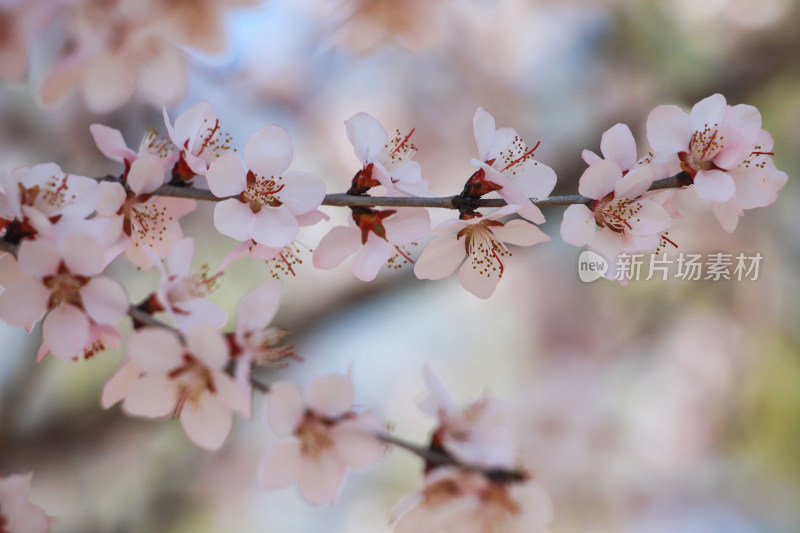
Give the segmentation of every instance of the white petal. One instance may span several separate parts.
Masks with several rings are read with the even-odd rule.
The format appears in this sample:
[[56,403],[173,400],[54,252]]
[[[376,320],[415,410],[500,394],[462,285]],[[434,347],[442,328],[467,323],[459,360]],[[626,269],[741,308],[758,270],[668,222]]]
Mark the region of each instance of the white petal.
[[430,232],[430,216],[427,209],[421,208],[399,208],[395,214],[385,219],[383,223],[386,233],[387,240],[396,245],[404,245],[421,240],[427,236]]
[[233,415],[231,411],[214,393],[203,393],[194,401],[186,401],[180,414],[180,422],[186,434],[195,445],[206,450],[212,451],[220,448],[230,432],[233,422]]
[[635,236],[652,235],[666,230],[673,222],[672,218],[664,208],[656,203],[646,199],[639,199],[633,207],[636,211],[635,218],[631,218],[629,222],[631,226],[629,233]]
[[736,184],[736,201],[742,209],[750,209],[770,205],[776,201],[778,191],[787,181],[786,173],[773,170],[751,168],[740,171],[732,171],[731,174]]
[[561,236],[564,241],[575,246],[581,246],[591,244],[596,230],[596,224],[593,212],[587,206],[575,204],[568,207],[564,213],[561,228]]
[[335,268],[346,258],[361,248],[361,236],[358,228],[339,226],[331,229],[329,233],[324,236],[316,248],[313,253],[313,263],[316,268],[325,269]]
[[334,452],[323,453],[319,460],[306,460],[301,462],[298,474],[298,489],[305,500],[316,505],[322,505],[330,503],[335,503],[346,468],[344,464]]
[[250,225],[250,237],[256,242],[263,245],[275,248],[281,248],[291,243],[296,237],[299,231],[299,224],[293,213],[285,206],[281,206],[276,208],[264,207],[252,217]]
[[352,265],[352,271],[357,278],[366,282],[374,280],[381,268],[395,252],[394,246],[370,231],[367,242],[360,250],[356,252]]
[[219,232],[240,241],[245,241],[250,239],[250,234],[249,227],[254,215],[252,211],[248,205],[236,199],[229,199],[219,202],[216,206],[214,212],[214,222],[215,226]]
[[496,227],[492,228],[492,232],[500,241],[514,245],[523,246],[531,246],[540,243],[550,241],[550,237],[543,232],[536,226],[524,220],[516,219],[508,222],[503,227]]
[[144,194],[152,192],[164,184],[165,180],[165,173],[163,164],[158,156],[151,154],[146,154],[141,157],[132,163],[130,170],[127,177],[127,183],[136,194]]
[[[216,125],[218,118],[216,113],[208,101],[200,101],[190,107],[180,114],[176,119],[170,135],[173,141],[180,149],[184,149],[193,154],[198,148],[194,144],[197,139],[205,132]],[[165,123],[169,126],[169,120],[164,109]]]
[[280,299],[280,294],[281,284],[277,281],[271,281],[252,290],[241,299],[237,307],[237,331],[251,331],[263,329],[271,322],[277,311]]
[[111,324],[122,318],[128,311],[130,304],[126,291],[119,283],[107,278],[99,277],[91,280],[80,291],[81,298],[83,306],[89,316],[96,322],[100,324]]
[[339,374],[330,374],[315,379],[309,386],[307,392],[308,406],[318,413],[332,417],[336,417],[345,413],[351,410],[354,402],[355,394],[351,377]]
[[94,237],[88,234],[75,233],[66,236],[60,244],[60,248],[66,265],[73,274],[77,274],[89,276],[100,274],[105,269],[105,252],[103,248]]
[[280,176],[290,166],[293,156],[293,146],[288,133],[284,128],[273,125],[268,125],[250,136],[243,147],[242,154],[247,167],[260,176],[268,178]]
[[299,441],[290,441],[288,442],[280,442],[272,446],[266,453],[259,468],[259,484],[263,487],[268,490],[285,487],[293,483],[297,478],[301,462],[303,461],[301,454]]
[[616,162],[607,159],[591,166],[586,169],[580,178],[578,190],[581,195],[597,200],[601,199],[614,190],[615,183],[622,177],[622,171]]
[[98,214],[102,216],[115,216],[127,198],[124,187],[120,183],[104,182],[99,183],[100,193],[100,198],[96,209]]
[[660,152],[675,153],[688,150],[689,142],[692,132],[691,120],[689,115],[676,106],[672,105],[664,105],[654,108],[647,119],[647,138],[654,149]]
[[217,197],[222,198],[238,195],[247,188],[246,179],[247,173],[247,169],[244,165],[238,152],[227,152],[211,163],[206,174],[206,177],[210,191]]
[[24,240],[20,246],[18,263],[21,270],[25,273],[39,278],[50,275],[55,274],[62,260],[60,251],[55,244],[47,240]]
[[175,382],[162,373],[155,373],[141,376],[130,389],[122,404],[122,409],[127,415],[149,418],[161,418],[169,416],[175,408],[178,393]]
[[470,261],[466,261],[459,270],[459,280],[463,287],[479,298],[486,299],[492,295],[500,279],[499,273],[493,273],[489,275],[481,274],[472,265]]
[[368,114],[363,112],[359,112],[345,122],[346,131],[348,138],[353,145],[355,154],[361,162],[365,164],[374,162],[389,139],[388,134],[377,119]]
[[145,372],[167,372],[183,364],[183,356],[184,350],[175,334],[163,329],[152,327],[147,327],[134,332],[129,338],[127,345],[127,352],[130,359]]
[[702,100],[694,105],[690,113],[691,119],[691,124],[694,131],[702,131],[706,125],[713,128],[716,124],[721,126],[726,107],[726,99],[720,94],[715,94]]
[[307,172],[293,171],[288,171],[283,174],[284,182],[284,188],[279,194],[279,199],[283,203],[296,215],[314,211],[321,203],[325,196],[325,184],[317,177]]
[[91,124],[89,128],[92,136],[98,148],[105,156],[114,161],[122,163],[126,160],[133,161],[138,157],[136,153],[129,149],[120,131],[101,124]]
[[300,421],[305,410],[305,406],[300,389],[296,385],[286,382],[278,382],[271,385],[268,394],[268,417],[270,424],[275,432],[280,436],[286,436],[292,434]]
[[227,313],[221,306],[212,301],[201,298],[195,298],[193,299],[184,301],[174,306],[175,314],[173,315],[179,327],[183,331],[188,331],[200,325],[213,328],[220,328],[224,326],[227,321]]
[[726,202],[732,198],[736,189],[735,184],[731,176],[726,172],[718,170],[704,170],[697,173],[694,179],[696,191],[701,198],[714,202],[722,203]]
[[89,339],[89,321],[85,313],[73,305],[63,304],[50,311],[43,322],[43,341],[49,345],[52,354],[62,359],[68,360],[78,357],[87,346]]
[[437,280],[450,276],[463,261],[466,255],[465,245],[463,241],[459,239],[443,237],[433,241],[425,248],[420,256],[415,263],[414,270],[415,275],[420,279],[426,279]]
[[10,324],[25,327],[30,330],[35,322],[41,317],[46,310],[51,293],[39,280],[27,278],[15,281],[11,285],[7,286],[0,296],[0,318]]
[[601,140],[601,151],[605,158],[615,161],[621,169],[626,170],[630,169],[636,163],[637,157],[635,140],[628,126],[619,122],[603,133]]
[[213,369],[222,369],[228,361],[229,350],[228,345],[222,335],[215,329],[210,328],[206,325],[201,325],[195,327],[186,334],[186,339],[187,345],[192,354]]
[[139,379],[141,372],[137,366],[131,360],[126,360],[113,374],[104,385],[101,394],[100,403],[103,408],[107,409],[124,399],[129,393],[133,386]]
[[652,184],[655,175],[653,166],[640,166],[630,171],[617,182],[614,189],[616,198],[625,197],[623,198],[634,199],[641,195],[649,189]]
[[356,419],[344,421],[335,425],[331,432],[336,447],[337,453],[349,467],[358,468],[373,465],[383,457],[386,447],[385,443],[372,435],[383,429],[379,418],[370,412],[366,412],[359,415]]

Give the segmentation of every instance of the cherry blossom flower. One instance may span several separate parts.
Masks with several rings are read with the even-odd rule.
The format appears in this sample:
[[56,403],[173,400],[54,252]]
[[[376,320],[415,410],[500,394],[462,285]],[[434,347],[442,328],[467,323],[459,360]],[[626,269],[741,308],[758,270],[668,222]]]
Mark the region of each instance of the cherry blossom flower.
[[105,255],[102,246],[90,235],[77,233],[67,235],[55,242],[44,239],[23,242],[20,246],[18,260],[20,269],[29,276],[12,282],[0,296],[0,318],[11,324],[30,328],[47,311],[43,326],[43,343],[39,358],[50,352],[62,359],[75,359],[82,354],[87,357],[105,348],[105,343],[120,337],[110,326],[125,315],[129,306],[129,300],[122,286],[108,278],[98,276],[105,268]]
[[[646,163],[647,159],[637,163],[635,142],[629,128],[622,124],[617,124],[604,133],[601,143],[601,150],[606,159],[602,159],[592,152],[584,151],[584,159],[590,164],[579,180],[579,193],[594,200],[590,205],[574,204],[566,208],[561,227],[561,234],[564,241],[575,246],[587,245],[597,251],[614,266],[618,253],[641,251],[656,249],[663,242],[671,242],[665,234],[674,220],[663,204],[671,198],[673,192],[647,192],[654,180],[666,177],[668,167],[658,164]],[[613,276],[617,272],[614,268],[609,268],[606,275]]]
[[479,195],[495,191],[510,204],[519,204],[519,215],[537,224],[545,223],[545,219],[539,208],[528,199],[548,196],[552,191],[556,182],[555,172],[549,167],[534,160],[533,155],[538,143],[530,150],[515,131],[507,127],[497,129],[492,115],[480,107],[476,111],[473,119],[475,140],[477,144],[480,160],[472,160],[473,165],[480,167],[467,183],[465,191],[472,187],[479,189]]
[[222,271],[210,276],[208,265],[203,265],[199,271],[191,272],[195,249],[194,239],[187,238],[176,243],[168,255],[165,269],[158,257],[154,257],[154,262],[161,275],[159,287],[145,305],[150,312],[165,311],[173,317],[182,331],[187,331],[200,324],[218,328],[222,327],[227,320],[227,314],[222,307],[206,298],[216,287],[216,281]]
[[28,501],[29,486],[32,478],[32,474],[18,474],[0,478],[0,531],[11,533],[44,533],[50,530],[50,519],[42,508]]
[[347,135],[354,148],[355,154],[364,166],[353,179],[354,186],[359,187],[365,192],[367,188],[383,185],[389,195],[404,194],[414,196],[422,196],[428,193],[428,184],[422,177],[419,163],[411,159],[416,151],[416,147],[408,141],[414,130],[404,136],[397,130],[391,138],[377,119],[361,111],[345,122]]
[[278,382],[270,387],[268,413],[270,424],[276,433],[283,436],[293,435],[293,439],[280,441],[269,449],[260,468],[260,484],[268,489],[283,488],[297,481],[300,493],[308,502],[318,505],[335,502],[347,467],[360,468],[376,463],[383,454],[384,444],[370,434],[382,429],[379,419],[371,412],[356,413],[353,409],[354,391],[350,376],[331,374],[316,379],[308,386],[305,402],[299,388],[291,383]]
[[692,177],[696,192],[701,198],[714,203],[714,211],[724,230],[733,231],[743,210],[768,205],[775,201],[778,191],[787,182],[787,175],[776,169],[770,158],[773,144],[772,137],[761,128],[761,117],[756,108],[746,105],[728,106],[723,95],[715,94],[697,103],[688,114],[674,105],[657,106],[650,114],[647,123],[648,138],[655,149],[678,158],[681,169]]
[[180,159],[174,172],[178,176],[185,181],[189,181],[195,175],[207,175],[208,165],[230,149],[231,136],[221,131],[218,117],[208,101],[201,101],[180,114],[175,120],[174,127],[170,121],[165,107],[163,110],[164,120],[171,140],[180,151]]
[[439,424],[432,437],[432,446],[442,448],[462,464],[490,469],[513,469],[516,461],[515,438],[509,406],[498,399],[485,396],[462,407],[457,406],[438,378],[430,369],[426,368],[425,379],[428,389],[428,396],[419,404],[422,411],[438,419]]
[[492,532],[515,533],[533,533],[546,532],[553,515],[552,504],[543,489],[532,480],[513,480],[493,479],[481,472],[447,466],[437,468],[426,475],[422,488],[400,501],[392,513],[396,533],[487,533]]
[[492,295],[505,270],[503,258],[512,255],[505,243],[521,246],[531,246],[551,239],[537,227],[526,221],[518,219],[503,223],[497,219],[518,212],[520,205],[507,205],[483,217],[464,220],[452,220],[446,221],[433,230],[434,234],[442,237],[431,242],[425,249],[417,261],[414,271],[417,278],[437,280],[448,277],[459,267],[459,280],[463,287],[479,298],[487,298]]
[[157,155],[146,154],[133,161],[124,177],[129,188],[127,191],[119,182],[101,182],[101,199],[96,210],[99,216],[112,218],[117,225],[119,237],[118,247],[124,249],[126,257],[139,268],[150,269],[155,263],[150,251],[158,258],[165,258],[175,243],[182,239],[183,235],[178,219],[195,209],[196,201],[188,199],[154,196],[150,194],[162,185],[165,179],[164,166],[161,159]]
[[247,400],[224,369],[229,360],[227,343],[217,330],[199,326],[186,333],[186,344],[182,345],[175,334],[164,329],[144,328],[132,334],[127,343],[128,361],[109,379],[103,391],[102,404],[107,408],[122,399],[122,411],[131,416],[157,419],[172,416],[179,418],[184,432],[193,443],[206,450],[215,450],[221,447],[232,427],[233,411],[248,412]]
[[211,192],[219,197],[237,196],[220,202],[215,206],[214,221],[217,229],[223,234],[241,241],[251,239],[266,246],[282,248],[294,240],[299,230],[298,216],[315,211],[325,196],[325,185],[319,178],[305,172],[287,170],[293,158],[293,146],[288,133],[282,127],[270,125],[259,130],[248,139],[244,146],[241,157],[236,152],[227,152],[212,163],[206,175]]
[[426,209],[417,208],[378,209],[353,207],[348,218],[348,226],[334,227],[320,242],[313,254],[313,262],[316,267],[322,269],[333,269],[349,256],[355,254],[352,266],[353,274],[363,281],[373,281],[382,265],[387,264],[392,268],[399,268],[404,264],[413,262],[405,247],[422,239],[430,232],[430,218]]
[[101,124],[90,124],[90,132],[99,150],[108,158],[114,161],[125,164],[127,170],[134,161],[147,154],[158,156],[161,160],[165,171],[169,171],[178,160],[179,154],[174,151],[174,147],[170,141],[161,137],[155,130],[149,129],[144,136],[136,153],[128,147],[120,131]]

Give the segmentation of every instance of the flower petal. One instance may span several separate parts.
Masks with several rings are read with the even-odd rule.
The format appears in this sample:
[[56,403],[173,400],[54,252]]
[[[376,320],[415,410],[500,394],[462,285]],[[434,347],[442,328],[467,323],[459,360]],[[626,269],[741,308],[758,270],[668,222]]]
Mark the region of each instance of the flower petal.
[[227,152],[211,163],[206,174],[206,177],[210,191],[217,197],[222,198],[238,195],[247,188],[246,178],[247,174],[247,170],[238,152]]
[[206,392],[194,401],[185,403],[180,414],[180,422],[186,434],[193,443],[203,449],[211,451],[219,449],[226,439],[232,428],[233,422],[233,415],[231,409],[227,406],[214,394]]
[[73,305],[62,304],[49,312],[44,321],[42,332],[43,340],[50,348],[52,354],[62,359],[69,360],[78,357],[87,346],[89,338],[89,321],[85,313]]
[[186,343],[191,353],[211,368],[216,369],[222,369],[228,361],[229,350],[228,345],[221,334],[215,329],[210,328],[206,325],[201,325],[195,327],[186,334]]
[[635,140],[628,126],[619,122],[603,133],[600,146],[601,151],[605,158],[616,162],[622,170],[628,170],[636,163],[637,157]]
[[301,454],[299,442],[295,441],[275,443],[266,453],[259,468],[259,484],[263,487],[268,490],[285,487],[293,483],[297,478],[300,466],[303,460]]
[[381,268],[395,252],[394,246],[385,240],[370,232],[367,242],[361,249],[356,252],[352,265],[352,271],[355,276],[361,280],[366,282],[374,280]]
[[132,162],[139,156],[128,148],[120,131],[101,124],[91,124],[89,128],[92,136],[98,148],[105,156],[114,161],[122,163],[126,161]]
[[492,295],[500,279],[500,272],[491,272],[488,274],[481,274],[478,269],[474,267],[470,261],[465,261],[459,270],[458,278],[463,287],[479,298],[486,299]]
[[286,436],[292,434],[300,421],[305,410],[305,406],[300,389],[296,385],[286,382],[278,382],[271,385],[268,395],[268,417],[270,424],[275,432],[280,436]]
[[386,445],[373,435],[383,429],[380,419],[371,412],[366,412],[358,415],[356,419],[343,421],[337,424],[332,428],[331,433],[336,446],[337,454],[349,467],[358,468],[372,465],[379,461],[385,453]]
[[89,276],[100,274],[105,268],[105,252],[103,248],[94,237],[88,234],[76,233],[65,237],[60,245],[61,252],[66,265],[73,274]]
[[158,156],[151,154],[145,154],[131,164],[131,167],[127,177],[127,183],[136,194],[146,194],[152,192],[163,185],[166,177],[163,164]]
[[415,263],[414,270],[415,275],[420,279],[426,279],[437,280],[450,276],[463,261],[466,255],[465,245],[463,241],[453,238],[446,237],[433,240],[425,249]]
[[250,239],[250,234],[249,227],[254,215],[252,211],[248,205],[236,199],[228,199],[220,202],[216,205],[214,212],[214,222],[215,226],[219,232],[240,241],[245,241]]
[[335,502],[343,479],[346,467],[334,452],[323,453],[319,460],[306,460],[301,462],[298,474],[298,489],[305,500],[315,505],[322,505]]
[[18,280],[7,286],[0,296],[0,318],[9,324],[26,327],[30,330],[47,309],[48,303],[51,293],[38,279],[27,278]]
[[47,240],[25,240],[20,244],[18,263],[21,270],[30,275],[39,278],[55,274],[62,260],[60,250],[51,242]]
[[646,192],[651,186],[655,176],[655,169],[651,166],[639,166],[630,171],[618,181],[616,183],[614,189],[616,199],[622,197],[630,199],[634,199]]
[[405,245],[422,239],[430,233],[430,216],[427,209],[421,208],[401,208],[393,215],[383,220],[383,224],[386,231],[386,237],[389,242],[396,245]]
[[502,226],[493,228],[492,231],[496,238],[503,242],[514,245],[521,246],[531,246],[539,243],[551,241],[550,237],[536,226],[524,220],[514,219]]
[[83,80],[83,91],[85,100],[90,110],[99,114],[107,113],[123,105],[134,93],[136,82],[136,70],[129,68],[128,62],[111,55],[103,55],[91,64]]
[[122,404],[122,411],[131,416],[150,418],[163,418],[169,416],[174,411],[178,395],[175,381],[170,379],[164,373],[155,373],[142,375],[129,390]]
[[113,374],[104,385],[101,394],[100,403],[103,408],[107,409],[124,399],[129,393],[133,386],[138,380],[141,374],[140,370],[131,360],[126,360]]
[[672,105],[663,105],[655,108],[651,111],[647,121],[647,136],[650,143],[656,151],[668,153],[676,153],[688,150],[689,142],[692,132],[692,122],[688,114],[676,106]]
[[353,145],[355,154],[364,165],[374,162],[389,139],[387,132],[376,118],[364,112],[360,112],[345,121],[346,131],[348,138]]
[[361,239],[359,230],[352,227],[339,226],[331,229],[329,233],[325,235],[317,246],[313,253],[313,263],[316,268],[323,269],[329,269],[334,268],[340,264],[344,259],[353,254],[361,248]]
[[597,200],[601,199],[614,190],[615,184],[622,176],[622,171],[616,162],[606,159],[588,167],[580,177],[578,190],[581,195]]
[[337,417],[351,410],[354,402],[355,394],[351,376],[338,374],[330,374],[315,379],[309,386],[307,392],[308,406],[316,412],[331,417]]
[[712,169],[708,170],[699,171],[694,178],[694,184],[698,195],[702,198],[713,202],[722,203],[726,202],[732,198],[735,192],[736,188],[733,178],[726,172]]
[[249,230],[250,236],[255,242],[270,247],[277,248],[281,248],[289,244],[296,238],[299,231],[299,224],[295,216],[287,206],[281,206],[276,208],[264,207],[252,217]]
[[325,185],[322,180],[310,173],[297,171],[288,171],[283,174],[284,188],[279,194],[280,201],[284,203],[292,212],[293,214],[298,215],[313,211],[320,205],[325,196]]
[[583,246],[592,243],[597,228],[594,213],[587,206],[575,204],[568,207],[564,213],[561,226],[561,236],[564,241],[575,246]]
[[274,125],[268,125],[252,134],[248,139],[243,147],[242,154],[247,167],[260,176],[268,178],[280,176],[290,166],[293,156],[293,147],[289,134],[284,128]]
[[279,281],[271,281],[252,290],[241,299],[237,307],[237,323],[236,328],[237,332],[253,331],[265,328],[273,319],[278,309],[281,285]]
[[83,306],[90,318],[98,324],[112,324],[126,315],[130,305],[126,290],[117,282],[102,276],[89,281],[80,291]]
[[148,327],[136,331],[129,337],[127,345],[127,352],[130,359],[145,372],[168,372],[183,363],[182,355],[184,350],[174,333],[154,327]]

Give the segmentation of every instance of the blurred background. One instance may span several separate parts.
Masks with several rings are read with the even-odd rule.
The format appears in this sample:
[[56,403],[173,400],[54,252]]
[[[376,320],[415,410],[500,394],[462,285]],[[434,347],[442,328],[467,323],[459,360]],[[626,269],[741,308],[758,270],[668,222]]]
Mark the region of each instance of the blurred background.
[[[121,129],[133,148],[149,126],[165,133],[160,106],[167,102],[171,117],[201,99],[211,102],[239,147],[253,131],[269,123],[287,127],[296,146],[293,168],[321,175],[330,192],[344,192],[358,167],[342,122],[360,110],[375,115],[389,131],[413,129],[418,158],[434,195],[456,194],[473,170],[472,115],[479,104],[532,145],[541,140],[536,158],[558,172],[557,194],[575,193],[583,165],[581,149],[599,150],[600,134],[619,121],[629,125],[646,153],[645,121],[653,106],[670,103],[688,109],[697,101],[719,91],[732,104],[755,104],[775,139],[775,163],[791,177],[775,205],[746,212],[734,234],[725,233],[709,211],[678,222],[669,235],[686,252],[762,253],[758,281],[638,281],[624,288],[613,282],[582,283],[576,274],[579,250],[560,241],[561,207],[544,210],[552,243],[515,251],[495,295],[487,301],[477,300],[454,280],[416,281],[411,268],[383,272],[369,285],[352,277],[349,261],[334,271],[314,271],[309,250],[295,277],[284,278],[281,308],[275,323],[292,330],[295,349],[306,361],[260,374],[265,383],[286,378],[304,385],[325,372],[353,372],[359,405],[377,410],[407,440],[426,442],[433,423],[415,408],[423,393],[422,369],[429,364],[462,402],[489,392],[517,406],[521,458],[552,497],[556,512],[553,533],[787,533],[800,531],[800,360],[797,211],[800,129],[800,3],[793,0],[456,0],[270,0],[211,13],[224,32],[218,49],[204,50],[206,26],[179,50],[186,77],[163,103],[157,90],[142,91],[102,114],[79,92],[51,104],[41,90],[76,37],[68,17],[46,18],[30,41],[29,76],[0,85],[0,166],[3,170],[53,160],[68,172],[94,177],[121,170],[96,150],[87,126],[95,121]],[[254,469],[275,437],[265,422],[260,398],[252,421],[239,420],[222,450],[212,454],[193,447],[175,421],[137,421],[99,406],[100,387],[124,357],[121,351],[70,364],[51,357],[35,365],[39,336],[0,324],[0,473],[34,472],[30,499],[55,517],[55,532],[388,532],[391,506],[420,482],[421,462],[401,450],[392,450],[376,469],[349,473],[336,506],[318,509],[303,503],[294,487],[268,493],[258,488]],[[235,242],[213,232],[211,205],[204,205],[184,220],[184,233],[198,240],[197,262],[216,268]],[[238,298],[271,276],[264,262],[242,258],[228,270],[212,298],[233,313]],[[136,302],[155,288],[157,273],[137,271],[121,259],[109,267]],[[299,240],[311,250],[332,224],[345,221],[345,209],[325,208],[333,223],[304,229]],[[219,1],[178,3],[191,14]],[[11,40],[8,25],[0,25],[0,47]],[[23,2],[3,0],[0,10],[19,10]],[[64,10],[89,9],[74,1],[61,3]],[[436,211],[434,224],[453,215]],[[94,2],[99,11],[114,2]]]

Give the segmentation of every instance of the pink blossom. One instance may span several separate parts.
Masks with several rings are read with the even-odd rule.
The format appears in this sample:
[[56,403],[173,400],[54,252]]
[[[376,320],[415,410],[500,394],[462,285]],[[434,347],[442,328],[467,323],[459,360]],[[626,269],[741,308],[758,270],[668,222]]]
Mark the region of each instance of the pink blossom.
[[122,410],[128,415],[155,419],[173,416],[178,417],[186,434],[192,442],[203,449],[216,450],[223,444],[232,427],[233,411],[248,412],[247,399],[224,370],[229,360],[227,343],[217,330],[199,326],[186,333],[186,344],[182,345],[175,334],[164,329],[144,328],[132,334],[127,343],[129,360],[110,378],[103,391],[102,401],[103,407],[109,407],[122,399]]
[[286,487],[296,481],[301,494],[308,502],[318,505],[335,502],[347,467],[358,468],[373,464],[382,457],[384,444],[370,434],[380,430],[380,420],[370,412],[357,413],[353,410],[354,390],[350,376],[331,374],[315,379],[308,387],[305,402],[299,388],[293,384],[281,382],[271,385],[269,395],[269,421],[275,432],[282,436],[292,435],[294,439],[278,442],[268,450],[260,468],[260,483],[267,489]]
[[125,315],[129,306],[129,300],[122,286],[108,278],[98,276],[105,268],[105,254],[102,246],[90,235],[77,233],[67,235],[55,242],[44,239],[23,242],[20,246],[18,260],[20,269],[29,276],[10,283],[0,297],[0,318],[11,324],[30,328],[47,311],[43,326],[43,345],[38,358],[44,357],[48,349],[56,356],[63,359],[74,359],[82,355],[88,357],[105,348],[106,341],[114,345],[119,336],[110,326]]
[[547,495],[538,484],[530,480],[521,480],[508,481],[491,479],[481,472],[449,467],[436,468],[426,476],[422,488],[399,502],[392,514],[396,533],[485,533],[499,531],[506,533],[538,533],[547,531],[553,515],[552,505]]
[[309,173],[287,170],[293,158],[293,147],[289,135],[283,128],[271,125],[258,130],[245,143],[241,156],[233,151],[224,154],[211,164],[206,175],[209,187],[213,194],[221,198],[235,196],[217,203],[214,213],[214,222],[219,232],[241,241],[251,239],[268,247],[281,248],[295,240],[299,230],[298,216],[315,211],[325,196],[325,186],[321,180]]
[[423,238],[430,232],[430,218],[426,209],[419,208],[375,209],[370,208],[354,207],[348,219],[348,226],[334,227],[321,241],[313,253],[313,262],[316,267],[322,269],[333,269],[349,256],[355,254],[351,270],[361,281],[372,281],[385,263],[391,268],[399,268],[406,263],[414,263],[405,247]]
[[[665,166],[645,162],[650,158],[637,162],[635,141],[627,126],[619,123],[604,133],[601,143],[604,159],[589,151],[584,151],[584,159],[591,163],[580,178],[579,193],[594,200],[589,205],[575,204],[568,207],[565,211],[561,227],[561,235],[565,242],[578,246],[587,245],[601,254],[615,266],[618,253],[652,250],[664,242],[672,242],[664,234],[672,224],[673,218],[663,205],[672,196],[671,192],[647,192],[654,180],[666,177],[667,170]],[[608,271],[609,276],[616,273],[613,268]]]
[[184,181],[189,181],[195,175],[206,175],[210,164],[230,149],[231,136],[220,129],[218,117],[208,101],[201,101],[180,114],[176,119],[174,125],[170,121],[165,107],[163,111],[164,120],[171,140],[180,151],[180,159],[176,168],[176,172]]
[[50,530],[50,519],[42,508],[30,502],[28,498],[29,487],[33,474],[18,474],[0,478],[0,531],[11,533],[44,533]]
[[137,153],[128,147],[120,131],[104,125],[95,123],[90,125],[90,131],[97,147],[107,158],[126,165],[126,172],[135,160],[146,155],[154,155],[159,157],[163,165],[165,172],[171,169],[178,160],[179,154],[174,151],[174,147],[170,141],[159,136],[155,130],[149,129],[143,137]]
[[397,129],[391,138],[376,118],[364,112],[359,112],[345,122],[348,139],[353,145],[355,154],[364,166],[352,181],[365,188],[383,185],[389,195],[404,194],[415,196],[427,195],[428,183],[422,179],[420,164],[411,159],[416,151],[416,147],[408,141],[414,130],[404,136]]
[[648,138],[655,149],[679,160],[680,168],[692,177],[697,194],[702,198],[714,203],[714,210],[723,228],[732,232],[743,209],[766,206],[775,201],[778,191],[787,181],[786,174],[777,170],[771,160],[772,137],[761,128],[761,117],[756,108],[746,105],[728,106],[723,95],[715,94],[695,104],[690,114],[673,105],[658,106],[651,112],[647,122]]
[[119,182],[101,182],[101,197],[97,210],[99,216],[114,219],[118,232],[118,247],[124,249],[126,257],[139,268],[148,269],[155,266],[151,252],[158,258],[165,258],[175,243],[182,239],[183,235],[178,219],[195,209],[197,202],[189,199],[153,196],[151,193],[164,184],[165,172],[162,160],[157,155],[146,154],[133,161],[124,177],[129,188],[128,192]]
[[0,79],[8,81],[21,81],[26,77],[30,45],[37,33],[47,26],[58,14],[65,2],[53,1],[18,0],[5,0],[0,11]]
[[216,328],[222,327],[227,320],[227,314],[221,306],[206,299],[216,286],[216,280],[223,272],[209,275],[208,265],[203,265],[199,271],[191,272],[195,249],[194,239],[186,238],[176,243],[168,255],[165,268],[156,257],[154,262],[161,275],[159,286],[152,298],[151,307],[153,311],[165,311],[173,317],[182,331],[187,331],[200,324],[204,324]]
[[448,277],[459,267],[459,280],[463,287],[479,298],[487,298],[492,295],[505,270],[503,258],[512,255],[505,243],[521,246],[530,246],[551,240],[538,227],[523,220],[516,219],[505,223],[500,222],[498,218],[518,212],[519,205],[507,205],[483,217],[464,220],[450,220],[443,223],[433,230],[434,234],[441,237],[428,245],[417,261],[414,271],[418,278],[435,280]]
[[534,152],[538,144],[531,149],[523,142],[515,130],[507,127],[496,129],[494,117],[479,106],[473,118],[475,140],[478,146],[479,160],[472,160],[473,165],[480,167],[467,184],[474,181],[483,182],[487,181],[496,186],[488,189],[495,190],[507,203],[519,205],[518,215],[538,224],[544,223],[545,219],[539,208],[531,202],[530,198],[547,197],[552,191],[556,182],[555,172],[549,167],[540,163],[533,159]]

